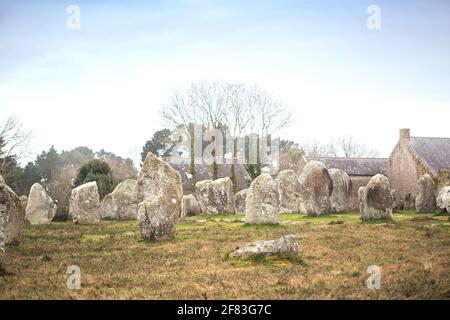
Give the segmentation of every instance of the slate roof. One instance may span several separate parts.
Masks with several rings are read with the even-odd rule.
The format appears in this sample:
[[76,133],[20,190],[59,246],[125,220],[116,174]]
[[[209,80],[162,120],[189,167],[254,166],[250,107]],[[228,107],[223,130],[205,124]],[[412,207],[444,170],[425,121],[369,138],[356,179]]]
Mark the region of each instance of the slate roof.
[[[190,176],[190,164],[177,164],[169,162],[169,165],[174,169],[180,173],[182,180],[182,186],[185,191],[190,191],[192,188]],[[213,180],[213,170],[212,166],[198,164],[196,167],[195,181],[209,180]],[[248,188],[249,184],[250,178],[248,174],[243,165],[237,165],[237,190],[239,191]],[[227,165],[219,165],[218,170],[218,178],[231,177],[231,165]]]
[[326,165],[329,169],[333,168],[340,169],[347,173],[350,176],[373,176],[379,173],[384,175],[388,174],[388,158],[355,158],[333,157],[308,157],[307,160],[313,160],[320,161]]
[[409,141],[410,145],[419,157],[429,168],[435,175],[440,171],[450,171],[450,138],[422,137],[410,137]]

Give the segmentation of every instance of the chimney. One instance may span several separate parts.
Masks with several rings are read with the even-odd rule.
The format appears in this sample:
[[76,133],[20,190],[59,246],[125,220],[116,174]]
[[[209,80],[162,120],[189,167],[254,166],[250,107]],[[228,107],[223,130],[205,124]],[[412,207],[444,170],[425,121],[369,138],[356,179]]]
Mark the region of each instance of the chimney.
[[410,136],[410,129],[408,128],[403,128],[405,129],[400,129],[400,139],[403,140],[403,139],[405,140],[409,140]]

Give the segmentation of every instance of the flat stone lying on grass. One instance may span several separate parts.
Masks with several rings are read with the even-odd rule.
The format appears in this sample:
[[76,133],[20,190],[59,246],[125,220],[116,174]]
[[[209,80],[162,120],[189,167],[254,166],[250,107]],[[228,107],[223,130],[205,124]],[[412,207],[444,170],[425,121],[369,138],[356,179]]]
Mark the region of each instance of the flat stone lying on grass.
[[280,224],[285,225],[302,225],[309,224],[309,222],[305,222],[295,221],[285,220],[287,221],[281,221]]
[[218,222],[234,223],[239,222],[245,222],[245,219],[244,218],[240,219],[230,219],[226,218],[224,219],[214,219],[211,221]]
[[228,256],[233,258],[237,258],[241,257],[245,258],[253,256],[266,256],[283,253],[291,253],[295,254],[298,253],[299,247],[297,238],[293,235],[286,235],[277,240],[261,241],[256,241],[245,245],[237,249]]

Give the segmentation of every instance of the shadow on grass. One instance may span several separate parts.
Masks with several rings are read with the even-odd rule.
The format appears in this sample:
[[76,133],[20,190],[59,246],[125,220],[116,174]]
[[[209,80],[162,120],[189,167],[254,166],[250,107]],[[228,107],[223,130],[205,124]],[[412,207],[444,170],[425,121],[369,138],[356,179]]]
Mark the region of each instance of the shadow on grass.
[[345,224],[345,222],[341,220],[333,220],[328,223],[330,225],[340,225]]
[[360,219],[361,224],[376,225],[381,224],[379,225],[384,225],[388,224],[393,225],[398,225],[398,223],[399,222],[395,221],[395,216],[394,218],[378,219],[372,219],[364,220]]
[[0,266],[0,277],[4,277],[17,275],[13,272],[7,271],[4,267]]
[[395,212],[396,215],[403,216],[414,216],[433,215],[437,215],[435,216],[444,215],[448,214],[439,209],[437,209],[432,212],[423,213],[419,213],[414,210],[402,210],[398,212]]
[[269,266],[274,266],[278,267],[290,265],[297,265],[307,267],[307,265],[304,261],[298,254],[288,253],[281,253],[270,255],[258,254],[247,257],[243,257],[237,258],[230,257],[231,252],[226,254],[223,260],[229,263],[234,266],[243,266],[241,267],[250,266],[260,265]]
[[186,217],[183,218],[184,221],[190,221],[194,222],[197,220],[206,220],[225,219],[241,219],[245,218],[245,215],[233,214],[219,214],[215,215],[207,214],[200,214],[202,215],[198,215]]
[[284,226],[280,224],[254,224],[244,223],[242,226],[242,228],[246,229],[263,230],[280,229],[284,228]]

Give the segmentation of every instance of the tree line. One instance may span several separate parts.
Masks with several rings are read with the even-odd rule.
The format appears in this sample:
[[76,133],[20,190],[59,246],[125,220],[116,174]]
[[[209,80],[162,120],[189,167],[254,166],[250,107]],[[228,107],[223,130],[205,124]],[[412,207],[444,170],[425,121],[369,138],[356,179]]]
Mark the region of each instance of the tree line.
[[[227,130],[234,141],[234,147],[231,151],[232,162],[230,172],[231,178],[236,187],[236,168],[238,155],[237,140],[246,136],[245,144],[249,144],[248,137],[255,135],[262,138],[276,136],[282,136],[284,130],[293,124],[293,111],[283,103],[258,86],[250,86],[240,83],[215,82],[201,81],[192,84],[184,90],[174,90],[170,95],[167,102],[161,107],[160,114],[167,128],[156,132],[152,139],[147,142],[143,149],[142,158],[144,159],[147,152],[151,151],[160,156],[168,158],[174,150],[176,142],[172,135],[175,129],[184,128],[192,142],[188,153],[191,159],[190,170],[190,175],[195,178],[196,168],[194,161],[196,156],[195,152],[202,152],[205,146],[200,150],[194,149],[194,141],[196,137],[194,130],[195,125],[201,126],[203,131],[215,129],[223,133]],[[289,140],[281,140],[279,147],[279,169],[289,168],[289,163],[304,156],[309,157],[361,157],[365,156],[372,157],[378,153],[358,142],[352,137],[338,137],[325,144],[314,142],[296,143]],[[270,146],[260,144],[258,139],[258,158],[255,164],[246,159],[245,168],[252,179],[258,176],[267,164],[260,159],[260,155],[267,151]],[[219,164],[215,160],[212,165],[213,169],[213,179],[217,178]],[[215,136],[210,136],[210,144],[214,145]],[[222,149],[212,151],[223,155]],[[195,179],[191,182],[195,184]]]
[[[192,84],[184,90],[175,90],[170,94],[166,103],[161,107],[160,114],[166,128],[158,131],[144,145],[141,157],[143,162],[149,150],[157,155],[167,159],[175,152],[180,152],[174,148],[178,141],[173,137],[174,130],[183,129],[187,133],[191,142],[189,153],[191,182],[195,184],[196,165],[194,160],[196,156],[193,144],[197,134],[193,128],[200,126],[203,133],[211,129],[230,133],[226,139],[235,139],[232,149],[227,151],[231,154],[230,177],[236,186],[238,151],[236,141],[244,136],[246,144],[250,143],[248,137],[255,135],[259,137],[282,136],[284,130],[293,124],[293,112],[289,107],[260,87],[236,83],[200,81]],[[0,173],[8,184],[20,195],[27,195],[32,184],[38,182],[44,185],[52,198],[59,201],[59,210],[65,212],[68,208],[68,198],[73,187],[89,180],[97,180],[101,195],[106,195],[120,182],[126,179],[136,177],[137,171],[131,159],[123,158],[105,150],[95,151],[83,146],[71,150],[58,152],[53,146],[37,155],[36,159],[21,167],[19,163],[30,156],[30,142],[32,138],[32,132],[25,129],[15,117],[10,117],[0,124]],[[375,157],[377,153],[358,142],[352,137],[338,137],[325,144],[314,142],[299,143],[289,140],[279,140],[279,170],[291,168],[305,157],[339,156],[344,157]],[[258,176],[266,164],[259,158],[270,146],[257,143],[259,149],[257,163],[246,161],[244,165],[251,180]],[[213,179],[217,178],[220,164],[215,155],[224,154],[218,150],[215,143],[215,136],[211,135],[202,144],[200,152],[212,144],[213,161],[212,165]]]
[[41,183],[53,199],[58,201],[58,210],[57,217],[63,217],[67,215],[71,191],[74,187],[90,181],[97,181],[99,193],[102,198],[114,190],[117,184],[129,178],[136,178],[137,171],[131,159],[123,158],[105,150],[101,150],[96,152],[87,147],[83,146],[68,150],[57,151],[53,146],[37,155],[34,161],[30,161],[22,168],[19,163],[29,152],[29,146],[32,132],[26,132],[16,118],[9,118],[0,128],[0,173],[4,178],[6,183],[19,195],[28,195],[31,186],[35,183]]

